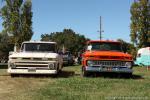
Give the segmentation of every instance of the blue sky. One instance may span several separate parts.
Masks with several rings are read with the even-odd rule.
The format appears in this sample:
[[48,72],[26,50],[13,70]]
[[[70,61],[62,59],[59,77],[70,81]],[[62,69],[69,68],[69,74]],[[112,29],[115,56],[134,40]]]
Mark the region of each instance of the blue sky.
[[[133,1],[134,0],[32,0],[33,7],[32,12],[33,10],[33,20],[32,18],[33,24],[33,28],[34,34],[32,38],[32,40],[40,40],[40,38],[41,34],[54,32],[59,31],[63,31],[64,28],[69,28],[73,29],[76,33],[82,34],[89,38],[93,40],[98,40],[99,38],[99,34],[97,31],[99,30],[99,26],[100,16],[102,16],[102,27],[104,31],[103,34],[103,39],[115,40],[119,38],[129,42],[130,40],[129,33],[130,35],[130,7]],[[2,30],[2,26],[0,26],[0,31]],[[0,19],[0,24],[2,21],[2,19]]]

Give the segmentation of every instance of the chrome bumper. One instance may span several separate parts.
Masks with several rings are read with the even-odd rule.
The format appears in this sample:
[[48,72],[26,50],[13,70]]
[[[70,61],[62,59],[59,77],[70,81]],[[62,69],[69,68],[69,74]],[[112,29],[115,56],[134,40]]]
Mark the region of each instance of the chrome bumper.
[[37,69],[33,70],[25,69],[16,69],[8,68],[7,72],[11,74],[57,74],[57,70],[50,70],[46,69],[48,70],[44,69]]
[[124,73],[131,73],[134,71],[132,69],[125,67],[96,67],[86,66],[85,69],[85,71],[90,72],[111,72]]

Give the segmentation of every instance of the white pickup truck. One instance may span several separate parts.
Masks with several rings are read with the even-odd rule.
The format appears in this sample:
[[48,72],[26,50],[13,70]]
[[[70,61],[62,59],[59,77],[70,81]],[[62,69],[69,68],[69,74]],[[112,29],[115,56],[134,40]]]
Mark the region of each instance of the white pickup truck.
[[10,75],[19,74],[57,74],[62,68],[63,63],[63,59],[62,56],[57,53],[57,46],[56,42],[52,42],[36,41],[26,41],[28,42],[23,42],[21,48],[19,52],[14,52],[9,56],[8,67],[8,73],[12,74]]

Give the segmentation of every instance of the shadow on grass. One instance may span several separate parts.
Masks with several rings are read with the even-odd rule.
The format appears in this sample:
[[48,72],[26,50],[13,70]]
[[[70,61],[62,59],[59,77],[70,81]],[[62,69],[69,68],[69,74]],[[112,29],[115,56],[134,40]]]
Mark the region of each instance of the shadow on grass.
[[115,73],[94,73],[89,76],[90,77],[100,77],[107,78],[111,78],[114,79],[112,78],[117,79],[144,79],[141,75],[137,75],[133,74],[134,75],[129,74]]
[[63,67],[71,67],[82,66],[79,64],[75,64],[71,65],[63,65]]
[[11,77],[19,77],[32,78],[68,78],[75,75],[75,72],[73,71],[63,71],[59,72],[59,73],[55,75],[51,75],[39,74],[12,74]]
[[75,75],[75,72],[73,71],[61,71],[57,76],[57,77],[62,78],[66,78],[71,77]]

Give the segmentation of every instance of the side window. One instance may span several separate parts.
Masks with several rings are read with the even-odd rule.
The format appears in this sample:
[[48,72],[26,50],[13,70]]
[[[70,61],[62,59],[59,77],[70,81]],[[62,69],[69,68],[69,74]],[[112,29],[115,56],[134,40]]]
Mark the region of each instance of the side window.
[[141,53],[137,54],[138,59],[140,56],[141,58]]

